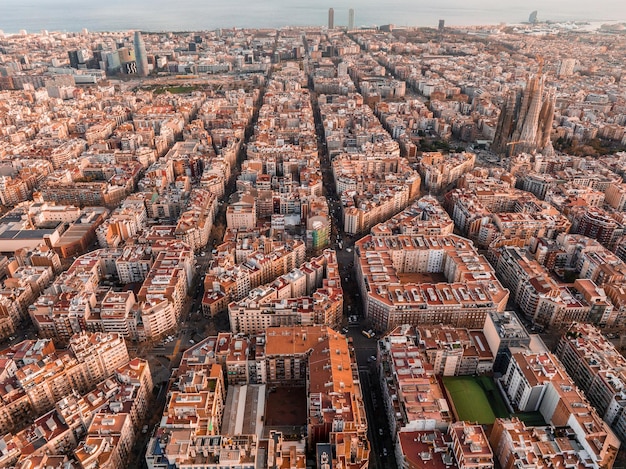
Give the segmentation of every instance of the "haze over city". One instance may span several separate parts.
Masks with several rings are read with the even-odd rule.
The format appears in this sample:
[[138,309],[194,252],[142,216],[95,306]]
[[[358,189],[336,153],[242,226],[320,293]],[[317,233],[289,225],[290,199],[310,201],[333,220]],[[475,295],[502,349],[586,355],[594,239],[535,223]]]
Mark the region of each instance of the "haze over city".
[[46,0],[3,0],[0,29],[13,33],[23,29],[33,32],[41,30],[79,31],[85,28],[96,31],[138,29],[154,31],[177,30],[200,30],[235,27],[256,27],[311,26],[324,24],[327,8],[334,7],[337,15],[337,25],[348,25],[348,9],[353,8],[357,11],[356,26],[371,26],[391,23],[401,26],[432,26],[443,17],[449,24],[457,26],[522,22],[527,20],[531,11],[539,10],[539,19],[557,21],[613,21],[626,20],[626,5],[618,0],[603,0],[596,2],[558,0],[547,2],[537,2],[478,0],[469,1],[447,0],[432,2],[421,0],[387,0],[382,9],[379,1],[365,0],[354,2],[343,0],[327,4],[302,0],[269,0],[258,2],[235,0],[227,2],[213,2],[202,0],[184,0],[173,2],[166,0],[112,0],[104,3],[69,0],[51,2]]
[[5,2],[0,20],[0,467],[16,469],[425,469],[618,469],[626,462],[626,252],[626,37],[625,6],[616,3],[551,2],[547,5],[482,2],[401,2],[318,5],[304,2],[106,2]]

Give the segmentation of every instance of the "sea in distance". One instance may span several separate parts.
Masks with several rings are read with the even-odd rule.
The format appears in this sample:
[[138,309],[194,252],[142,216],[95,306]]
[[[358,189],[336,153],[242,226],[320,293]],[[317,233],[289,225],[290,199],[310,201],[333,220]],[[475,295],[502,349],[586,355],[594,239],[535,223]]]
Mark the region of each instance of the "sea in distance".
[[84,28],[94,31],[119,31],[133,29],[148,31],[188,31],[235,27],[244,28],[272,28],[288,26],[318,26],[327,24],[329,7],[334,8],[334,26],[346,26],[348,22],[348,9],[355,9],[355,27],[368,27],[392,24],[399,26],[436,26],[439,19],[444,19],[448,26],[486,25],[504,23],[519,23],[527,20],[532,10],[539,10],[538,19],[562,22],[626,21],[626,2],[622,0],[552,0],[546,1],[498,0],[329,0],[322,2],[311,0],[0,0],[0,29],[6,33],[16,33],[23,29],[28,32],[53,31],[80,31]]

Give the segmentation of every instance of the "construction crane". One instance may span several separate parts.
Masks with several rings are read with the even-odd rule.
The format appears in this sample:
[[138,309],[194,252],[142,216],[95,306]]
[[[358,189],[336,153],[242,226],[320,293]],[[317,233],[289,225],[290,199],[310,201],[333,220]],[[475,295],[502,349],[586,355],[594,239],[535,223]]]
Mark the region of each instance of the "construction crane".
[[520,140],[516,141],[510,142],[506,144],[507,147],[512,145],[511,151],[509,155],[510,156],[514,156],[515,152],[515,145],[521,143],[529,143],[528,141],[524,140]]

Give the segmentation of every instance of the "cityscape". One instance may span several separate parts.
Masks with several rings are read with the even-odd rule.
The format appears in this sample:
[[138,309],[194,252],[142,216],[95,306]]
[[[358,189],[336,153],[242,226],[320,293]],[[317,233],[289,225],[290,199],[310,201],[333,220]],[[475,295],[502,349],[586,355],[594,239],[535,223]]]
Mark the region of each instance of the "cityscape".
[[609,469],[626,468],[626,284],[626,23],[557,22],[528,11],[528,22],[482,26],[449,26],[444,18],[427,28],[386,24],[361,28],[356,8],[328,8],[324,26],[186,31],[0,31],[0,467],[20,469]]

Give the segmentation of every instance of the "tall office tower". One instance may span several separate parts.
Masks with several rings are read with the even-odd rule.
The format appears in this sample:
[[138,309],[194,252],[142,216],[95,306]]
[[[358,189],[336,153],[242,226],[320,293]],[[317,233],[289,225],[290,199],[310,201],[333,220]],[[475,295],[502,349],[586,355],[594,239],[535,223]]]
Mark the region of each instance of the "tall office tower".
[[104,53],[104,57],[106,65],[106,71],[109,73],[116,73],[120,71],[121,65],[120,59],[118,51],[110,51]]
[[529,23],[534,24],[538,22],[537,17],[538,13],[536,9],[535,11],[531,12],[531,13],[529,16]]
[[530,78],[525,89],[510,92],[500,114],[492,147],[493,151],[500,154],[518,154],[524,152],[529,153],[540,152],[545,155],[550,155],[554,152],[550,138],[554,113],[555,101],[556,97],[553,89],[544,90],[545,77],[541,75]]
[[140,76],[147,76],[149,72],[148,67],[148,63],[146,50],[144,42],[140,32],[136,30],[134,37],[135,58],[136,60],[137,74]]
[[80,51],[76,50],[70,50],[69,52],[68,50],[68,55],[70,63],[70,67],[76,69],[78,69],[79,63],[78,52]]
[[438,24],[438,28],[439,32],[443,32],[445,27],[445,20],[441,19],[440,19]]
[[351,8],[350,10],[349,8],[349,15],[348,26],[348,30],[353,30],[354,28],[354,20],[355,10]]
[[90,51],[83,49],[73,50],[68,51],[68,55],[70,62],[70,67],[76,69],[81,68],[85,68],[85,64],[90,60]]
[[333,8],[329,8],[328,15],[328,29],[334,29],[334,10]]

